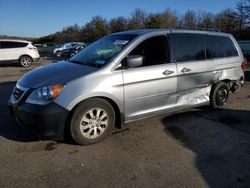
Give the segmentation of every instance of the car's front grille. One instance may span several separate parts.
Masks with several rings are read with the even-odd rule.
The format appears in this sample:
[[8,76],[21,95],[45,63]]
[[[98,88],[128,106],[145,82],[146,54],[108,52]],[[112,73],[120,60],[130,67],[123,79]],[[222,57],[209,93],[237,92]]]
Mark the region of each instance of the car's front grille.
[[16,87],[15,87],[13,91],[13,96],[16,101],[17,101],[21,98],[25,91],[22,90]]
[[28,88],[22,86],[18,83],[17,83],[15,88],[13,90],[11,97],[11,101],[14,103],[18,102],[23,96],[24,95],[27,90],[28,92]]

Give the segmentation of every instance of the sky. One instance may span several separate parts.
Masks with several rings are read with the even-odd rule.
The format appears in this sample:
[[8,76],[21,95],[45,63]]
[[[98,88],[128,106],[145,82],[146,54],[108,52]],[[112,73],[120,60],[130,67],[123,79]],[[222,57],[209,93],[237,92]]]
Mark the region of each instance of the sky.
[[83,25],[87,22],[91,20],[92,17],[99,15],[107,19],[113,18],[119,16],[129,17],[135,8],[139,8],[146,11],[148,13],[162,12],[168,8],[175,11],[180,15],[189,9],[197,11],[206,11],[214,13],[217,13],[226,8],[234,8],[236,0],[136,0],[69,0],[0,0],[0,35],[20,36],[27,37],[39,37],[54,33],[63,29],[63,27],[75,24]]

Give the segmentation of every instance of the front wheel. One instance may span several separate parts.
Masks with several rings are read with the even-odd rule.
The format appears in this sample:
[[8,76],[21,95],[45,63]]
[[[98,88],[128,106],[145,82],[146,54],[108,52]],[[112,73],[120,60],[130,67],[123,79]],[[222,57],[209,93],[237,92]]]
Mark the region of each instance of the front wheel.
[[212,89],[210,97],[210,103],[213,108],[218,109],[219,109],[223,108],[228,100],[229,96],[229,89],[228,85],[224,82],[220,82],[216,84],[215,84]]
[[57,51],[55,54],[55,56],[59,58],[60,56],[61,58],[61,51]]
[[112,133],[115,121],[115,113],[113,108],[111,104],[105,100],[97,98],[93,98],[85,101],[80,104],[75,110],[72,117],[71,122],[71,134],[73,138],[78,144],[82,145],[86,145],[96,143],[102,140]]

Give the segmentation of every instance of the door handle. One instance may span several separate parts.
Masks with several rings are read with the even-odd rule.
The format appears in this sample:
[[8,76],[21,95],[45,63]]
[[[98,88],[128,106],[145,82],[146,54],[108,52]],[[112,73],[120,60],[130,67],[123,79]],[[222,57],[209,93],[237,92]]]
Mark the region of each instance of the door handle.
[[191,71],[191,69],[184,67],[181,71],[182,73],[186,73]]
[[175,72],[170,70],[166,70],[162,73],[167,76]]

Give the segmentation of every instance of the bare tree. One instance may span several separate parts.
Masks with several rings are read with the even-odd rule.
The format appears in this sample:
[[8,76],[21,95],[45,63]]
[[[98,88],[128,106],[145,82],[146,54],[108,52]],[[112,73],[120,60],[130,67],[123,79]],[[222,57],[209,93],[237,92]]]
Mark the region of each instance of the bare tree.
[[174,28],[178,26],[178,18],[177,14],[169,9],[166,9],[160,16],[160,21],[161,19],[160,24],[161,22],[160,27],[163,28]]
[[250,27],[250,0],[247,0],[245,3],[243,8],[245,9],[245,12],[247,16],[246,21],[247,26]]
[[225,32],[235,32],[236,28],[237,30],[238,21],[235,19],[234,14],[235,14],[233,10],[231,9],[227,9],[223,11],[215,16],[215,24],[216,28],[217,28],[222,31]]
[[90,42],[98,39],[109,33],[118,32],[131,29],[152,28],[174,28],[178,26],[194,28],[198,27],[209,28],[216,28],[222,31],[234,34],[237,38],[246,39],[250,39],[250,0],[237,0],[235,7],[235,9],[227,9],[222,11],[215,15],[209,12],[188,10],[183,15],[179,15],[174,11],[169,8],[162,12],[148,14],[143,10],[138,8],[133,11],[132,12],[129,18],[119,17],[111,19],[107,22],[103,17],[99,16],[94,17],[88,22],[83,26],[81,27],[76,24],[68,27],[63,28],[63,30],[47,36],[41,37],[39,41],[55,41],[60,42],[75,41],[79,41]]
[[197,16],[195,12],[196,11],[190,10],[188,10],[181,18],[180,25],[184,27],[190,28],[194,28],[197,27]]
[[55,39],[56,41],[61,43],[65,42],[74,41],[79,41],[80,39],[80,26],[79,26],[76,24],[74,24],[74,25],[66,27],[65,26],[61,32],[57,32],[55,36],[56,36]]
[[246,26],[248,22],[250,17],[249,6],[250,1],[248,0],[238,0],[236,3],[236,7],[233,15],[232,16],[237,20],[238,24],[238,32],[241,33],[241,32]]
[[110,33],[123,31],[127,29],[127,19],[123,17],[116,17],[118,18],[114,18],[110,20],[108,26],[109,24],[109,27]]
[[145,25],[147,18],[147,13],[144,11],[138,8],[136,9],[131,13],[131,17],[128,22],[128,29],[141,29],[145,27]]
[[196,17],[197,25],[200,29],[202,26],[201,26],[203,19],[204,15],[204,11],[198,10],[196,13]]
[[96,40],[108,34],[107,23],[105,19],[100,16],[94,16],[91,21],[85,24],[86,25],[82,28],[81,35],[82,39],[87,42],[91,42]]
[[210,12],[204,12],[203,11],[202,16],[200,23],[198,23],[198,26],[202,28],[214,28],[215,26],[215,16]]
[[150,14],[147,19],[145,23],[145,28],[160,28],[161,26],[161,15],[159,14]]

